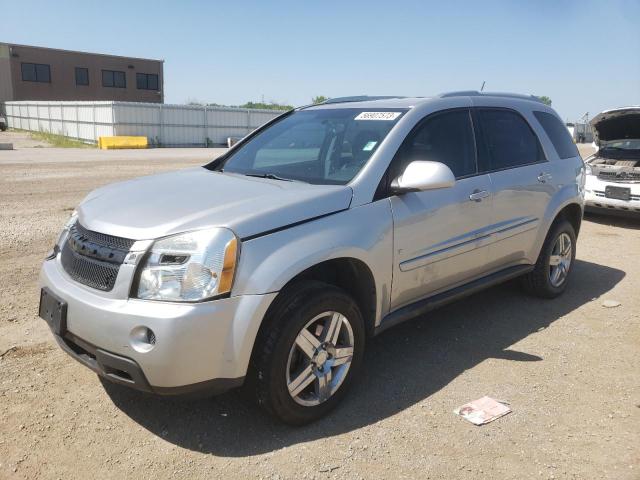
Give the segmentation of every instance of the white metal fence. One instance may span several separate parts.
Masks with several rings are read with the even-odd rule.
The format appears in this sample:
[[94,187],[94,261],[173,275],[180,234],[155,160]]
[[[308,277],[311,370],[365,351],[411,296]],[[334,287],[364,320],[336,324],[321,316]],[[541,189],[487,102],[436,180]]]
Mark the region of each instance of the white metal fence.
[[6,102],[5,106],[8,126],[12,128],[53,133],[89,142],[96,142],[99,136],[131,135],[148,137],[150,144],[160,146],[207,146],[227,143],[227,137],[243,137],[255,129],[284,112],[280,111],[248,109],[127,102],[99,101],[92,102],[32,101]]

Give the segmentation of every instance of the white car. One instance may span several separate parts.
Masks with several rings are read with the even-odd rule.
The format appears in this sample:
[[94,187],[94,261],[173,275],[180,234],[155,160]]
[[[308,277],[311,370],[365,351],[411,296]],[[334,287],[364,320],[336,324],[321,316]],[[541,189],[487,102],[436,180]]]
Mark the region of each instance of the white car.
[[605,111],[594,117],[591,123],[594,134],[594,142],[598,151],[585,160],[587,172],[585,191],[585,206],[588,211],[632,214],[640,216],[640,106],[634,106]]

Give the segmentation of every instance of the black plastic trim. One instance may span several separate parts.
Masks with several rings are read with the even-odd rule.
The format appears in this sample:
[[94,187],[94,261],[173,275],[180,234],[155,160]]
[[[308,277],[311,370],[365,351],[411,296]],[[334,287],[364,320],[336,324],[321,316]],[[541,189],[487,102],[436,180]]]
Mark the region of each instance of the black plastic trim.
[[151,386],[138,363],[131,359],[96,347],[67,331],[64,337],[54,334],[55,340],[64,351],[76,360],[96,373],[101,377],[114,383],[126,386],[139,391],[165,396],[208,396],[217,395],[238,387],[244,383],[244,377],[236,378],[219,378],[197,383],[173,387],[163,387]]
[[376,335],[394,326],[445,305],[459,299],[473,294],[490,287],[512,279],[532,271],[534,267],[533,265],[518,265],[497,272],[444,292],[418,301],[394,311],[385,316],[375,330]]

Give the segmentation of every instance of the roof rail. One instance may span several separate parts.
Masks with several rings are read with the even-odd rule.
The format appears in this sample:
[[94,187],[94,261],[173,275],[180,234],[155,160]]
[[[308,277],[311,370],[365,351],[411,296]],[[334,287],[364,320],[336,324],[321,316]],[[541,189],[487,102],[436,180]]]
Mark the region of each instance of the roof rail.
[[378,100],[407,98],[403,96],[375,96],[361,95],[359,96],[352,96],[331,98],[321,103],[324,104],[328,104],[341,103],[356,102],[371,101]]
[[502,92],[490,92],[468,91],[456,91],[452,92],[448,92],[437,95],[438,98],[444,98],[464,96],[489,96],[522,99],[544,103],[539,97],[532,95],[527,95],[514,93]]

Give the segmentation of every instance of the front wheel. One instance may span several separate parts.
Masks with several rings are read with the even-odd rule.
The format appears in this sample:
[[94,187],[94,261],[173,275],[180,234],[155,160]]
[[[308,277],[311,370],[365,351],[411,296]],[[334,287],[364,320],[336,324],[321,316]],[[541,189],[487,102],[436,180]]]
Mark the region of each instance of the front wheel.
[[341,399],[358,371],[364,351],[365,337],[364,321],[356,302],[341,289],[318,282],[304,282],[281,294],[269,315],[256,343],[248,385],[262,407],[286,423],[299,425],[311,422],[327,414]]
[[575,260],[576,248],[576,233],[570,222],[563,220],[555,223],[550,230],[544,243],[533,271],[523,277],[523,284],[526,291],[534,295],[545,298],[554,298],[563,293],[567,285],[570,273]]

